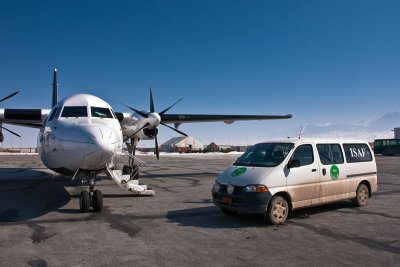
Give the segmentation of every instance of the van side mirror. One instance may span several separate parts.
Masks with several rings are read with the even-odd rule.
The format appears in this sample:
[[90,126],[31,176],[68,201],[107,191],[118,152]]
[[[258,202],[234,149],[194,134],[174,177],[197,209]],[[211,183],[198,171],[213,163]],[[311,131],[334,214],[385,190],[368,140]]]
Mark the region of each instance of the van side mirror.
[[300,161],[297,159],[291,159],[287,165],[288,170],[289,169],[293,168],[297,168],[300,167]]

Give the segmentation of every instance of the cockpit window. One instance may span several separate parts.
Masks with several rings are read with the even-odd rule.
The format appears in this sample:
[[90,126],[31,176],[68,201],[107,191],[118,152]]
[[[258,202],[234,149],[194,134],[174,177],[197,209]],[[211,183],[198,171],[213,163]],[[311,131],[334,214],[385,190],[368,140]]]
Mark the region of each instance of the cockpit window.
[[61,118],[62,117],[88,117],[87,108],[86,106],[65,106],[62,112]]
[[255,145],[251,147],[239,158],[237,160],[234,165],[244,166],[267,167],[273,167],[277,166],[282,163],[290,151],[294,147],[294,143],[261,143]]
[[50,114],[49,117],[48,121],[52,121],[54,117],[58,110],[57,106],[56,108],[53,109]]
[[109,108],[95,107],[91,107],[91,115],[92,117],[105,118],[114,118]]

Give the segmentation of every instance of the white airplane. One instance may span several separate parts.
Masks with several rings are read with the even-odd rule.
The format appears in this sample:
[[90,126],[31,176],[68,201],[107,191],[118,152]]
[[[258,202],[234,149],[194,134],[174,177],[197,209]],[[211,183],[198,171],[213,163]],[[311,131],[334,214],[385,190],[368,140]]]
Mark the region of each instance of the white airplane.
[[[226,123],[242,120],[255,120],[288,119],[293,115],[220,115],[166,114],[170,109],[182,99],[160,112],[155,111],[152,93],[150,86],[150,111],[142,111],[126,106],[134,112],[128,113],[114,112],[111,106],[103,100],[95,96],[87,94],[79,94],[68,97],[58,102],[57,70],[54,69],[53,86],[52,109],[0,109],[0,143],[4,138],[2,129],[18,136],[18,134],[2,126],[2,123],[39,128],[38,147],[40,158],[46,167],[58,173],[75,178],[82,176],[86,178],[89,186],[89,191],[82,191],[80,195],[80,210],[85,213],[92,207],[94,211],[101,211],[103,204],[103,198],[100,190],[94,190],[97,175],[103,172],[126,190],[138,194],[153,195],[155,191],[147,190],[147,186],[138,184],[139,165],[144,162],[135,157],[135,150],[139,140],[155,139],[155,153],[159,160],[159,151],[157,137],[159,124],[165,126],[185,136],[188,136],[177,129],[180,124],[192,122],[211,122],[222,121]],[[116,163],[123,152],[123,143],[127,145],[129,160],[121,171],[116,168]],[[2,102],[19,93],[15,92],[0,100]],[[173,123],[175,127],[167,125]]]

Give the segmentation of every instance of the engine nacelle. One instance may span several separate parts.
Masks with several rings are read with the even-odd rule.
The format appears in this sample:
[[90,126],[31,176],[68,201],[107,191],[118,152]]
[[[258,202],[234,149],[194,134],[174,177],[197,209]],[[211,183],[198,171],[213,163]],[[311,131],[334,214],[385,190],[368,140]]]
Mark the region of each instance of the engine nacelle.
[[144,130],[143,128],[143,132],[147,137],[151,138],[155,137],[158,133],[158,128],[145,128]]

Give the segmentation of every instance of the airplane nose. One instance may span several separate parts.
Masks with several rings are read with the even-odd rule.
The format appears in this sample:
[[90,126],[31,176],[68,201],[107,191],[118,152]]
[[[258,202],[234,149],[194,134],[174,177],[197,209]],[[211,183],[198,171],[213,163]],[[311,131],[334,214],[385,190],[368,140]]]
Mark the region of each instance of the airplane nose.
[[110,163],[112,159],[116,152],[116,141],[115,134],[112,130],[107,127],[103,127],[100,125],[89,127],[86,129],[87,143],[89,149],[85,152],[84,159],[85,164],[87,169],[93,169],[100,168],[104,167],[107,163]]

